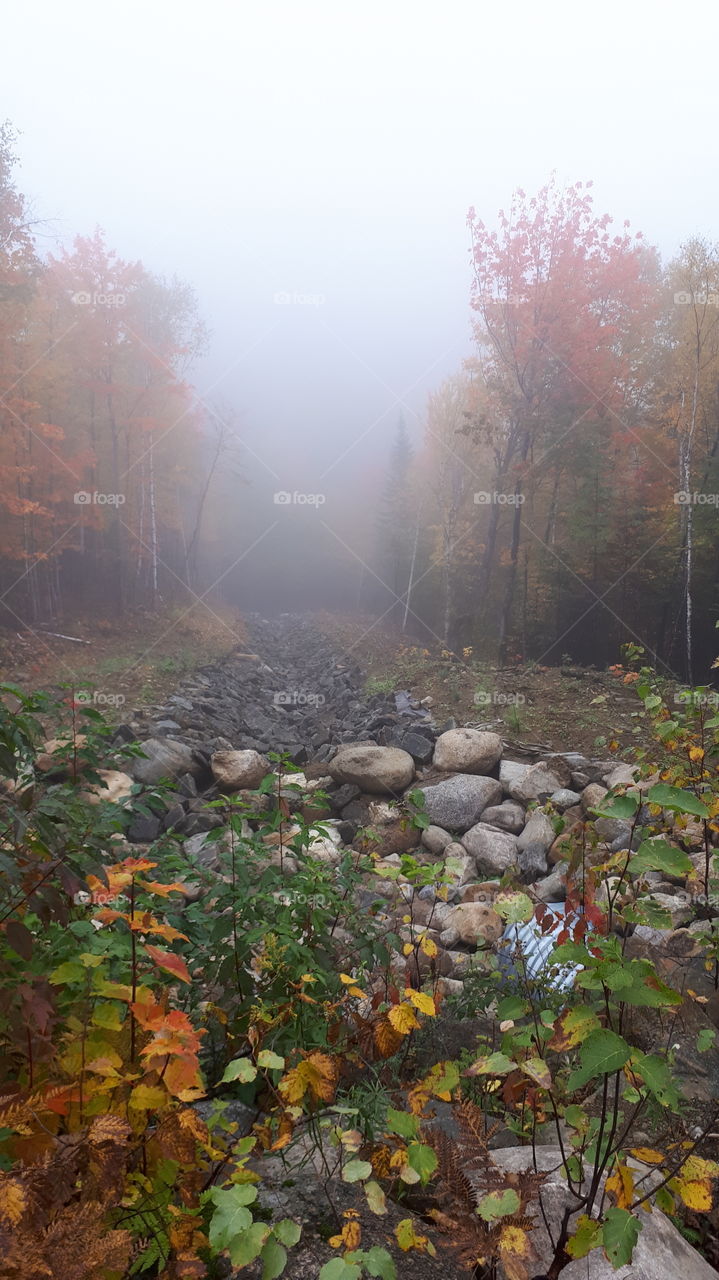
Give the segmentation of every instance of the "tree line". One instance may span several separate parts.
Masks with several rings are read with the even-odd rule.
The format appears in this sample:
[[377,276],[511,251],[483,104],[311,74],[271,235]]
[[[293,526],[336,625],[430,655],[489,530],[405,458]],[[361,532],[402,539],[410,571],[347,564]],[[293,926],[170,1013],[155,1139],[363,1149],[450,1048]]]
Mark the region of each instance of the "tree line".
[[667,262],[625,223],[619,232],[594,210],[589,183],[561,189],[552,180],[533,197],[519,189],[492,231],[470,210],[473,358],[430,396],[421,445],[412,452],[403,423],[399,427],[377,516],[375,565],[389,590],[377,592],[378,603],[391,608],[395,619],[456,651],[475,644],[502,663],[523,660],[554,663],[565,658],[602,665],[616,660],[622,642],[642,642],[664,669],[689,680],[707,679],[718,613],[719,407],[719,249],[695,235]]

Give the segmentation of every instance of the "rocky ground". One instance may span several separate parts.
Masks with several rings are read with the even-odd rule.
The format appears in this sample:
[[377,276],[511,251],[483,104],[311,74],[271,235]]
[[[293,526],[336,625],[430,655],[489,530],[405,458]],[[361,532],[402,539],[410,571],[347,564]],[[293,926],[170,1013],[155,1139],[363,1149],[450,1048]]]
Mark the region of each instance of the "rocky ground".
[[[445,996],[460,996],[469,974],[482,966],[484,950],[498,944],[506,926],[494,908],[504,875],[511,871],[534,901],[553,904],[559,916],[567,890],[567,834],[592,813],[612,785],[637,786],[633,767],[571,751],[516,758],[497,732],[436,722],[422,698],[397,689],[365,695],[363,673],[355,663],[335,652],[328,638],[302,618],[288,616],[272,621],[246,618],[248,646],[192,672],[162,704],[138,709],[117,729],[117,740],[140,742],[143,754],[133,763],[132,778],[120,769],[107,773],[108,795],[135,805],[132,790],[139,781],[148,791],[163,778],[173,783],[161,811],[135,813],[127,837],[140,846],[166,832],[183,844],[185,854],[207,868],[216,863],[218,845],[206,836],[222,820],[207,802],[225,793],[249,797],[273,765],[270,753],[285,752],[300,769],[301,794],[287,796],[288,808],[321,825],[309,849],[332,866],[347,846],[378,854],[377,868],[400,868],[401,854],[412,849],[419,863],[443,864],[450,883],[446,902],[428,885],[414,898],[409,925],[401,873],[393,882],[374,876],[359,896],[405,940],[419,929],[436,944],[437,954],[426,966]],[[673,929],[662,933],[638,927],[626,945],[637,954],[650,953],[661,972],[701,997],[686,1000],[669,1031],[679,1044],[695,1042],[697,1030],[717,1022],[716,998],[694,938],[704,915],[700,879],[703,868],[701,824],[677,820],[672,838],[691,855],[696,874],[671,880],[653,871],[648,876],[655,901],[670,910]],[[711,1049],[699,1063],[689,1051],[681,1065],[684,1094],[701,1117],[719,1091],[719,1050]],[[614,818],[598,819],[596,859],[629,845],[630,824]],[[675,1261],[688,1276],[704,1276],[706,1266],[675,1231]],[[654,1019],[639,1030],[644,1050],[663,1047],[668,1030]],[[407,821],[407,799],[427,815],[425,828]],[[655,1275],[648,1264],[632,1270],[634,1278]],[[311,794],[319,789],[327,797],[312,804]],[[293,859],[283,860],[289,878],[293,873]]]

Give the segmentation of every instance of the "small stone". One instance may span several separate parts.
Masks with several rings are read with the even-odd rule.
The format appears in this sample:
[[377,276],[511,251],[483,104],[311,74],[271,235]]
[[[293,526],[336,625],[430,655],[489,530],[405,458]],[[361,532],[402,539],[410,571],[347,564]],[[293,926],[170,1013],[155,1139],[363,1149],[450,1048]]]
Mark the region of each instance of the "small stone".
[[521,879],[524,883],[531,884],[546,875],[548,869],[547,858],[547,848],[540,842],[532,842],[523,847],[518,853],[517,862]]
[[489,806],[482,814],[481,822],[512,834],[519,834],[522,830],[526,821],[524,809],[517,802],[506,801],[500,805]]
[[451,834],[442,828],[434,825],[431,825],[422,831],[421,842],[424,847],[431,853],[437,856],[441,855],[452,842],[453,838]]
[[540,811],[534,811],[530,816],[523,830],[518,839],[518,847],[521,851],[531,845],[538,845],[546,853],[552,845],[555,839],[555,832],[553,824],[548,816]]

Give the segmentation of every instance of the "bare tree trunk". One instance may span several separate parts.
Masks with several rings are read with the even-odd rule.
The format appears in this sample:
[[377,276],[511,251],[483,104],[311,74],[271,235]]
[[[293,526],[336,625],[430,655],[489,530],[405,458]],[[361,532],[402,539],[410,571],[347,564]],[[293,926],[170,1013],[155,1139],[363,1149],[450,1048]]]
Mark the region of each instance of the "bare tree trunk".
[[408,615],[410,608],[410,599],[413,586],[416,560],[420,520],[420,509],[418,505],[413,547],[405,605],[402,627],[402,632],[406,631]]

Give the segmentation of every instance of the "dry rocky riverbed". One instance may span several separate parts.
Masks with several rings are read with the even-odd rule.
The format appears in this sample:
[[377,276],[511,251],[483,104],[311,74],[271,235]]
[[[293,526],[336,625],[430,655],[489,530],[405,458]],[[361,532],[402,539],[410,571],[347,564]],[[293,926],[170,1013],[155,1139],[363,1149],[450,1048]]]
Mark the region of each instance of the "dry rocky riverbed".
[[[360,905],[386,920],[405,941],[422,929],[437,946],[437,956],[422,960],[445,996],[459,996],[470,971],[482,967],[484,951],[499,942],[506,926],[495,908],[502,878],[510,871],[534,901],[561,905],[567,893],[567,833],[590,816],[610,787],[638,785],[631,766],[570,751],[514,760],[496,732],[435,723],[423,701],[400,691],[365,697],[361,669],[334,652],[328,640],[303,620],[287,616],[274,622],[247,618],[248,648],[191,673],[162,705],[137,710],[117,729],[118,740],[140,742],[144,755],[135,759],[131,776],[118,769],[107,775],[108,793],[134,806],[133,785],[151,789],[161,778],[173,781],[161,812],[135,812],[127,837],[132,844],[143,845],[165,832],[183,846],[186,857],[209,869],[217,866],[218,842],[207,835],[223,821],[207,802],[228,792],[251,801],[247,831],[259,824],[265,799],[254,791],[272,766],[267,752],[286,752],[302,771],[291,779],[301,789],[283,791],[289,814],[283,841],[291,841],[293,811],[318,824],[309,852],[333,866],[347,847],[379,855],[375,870],[393,868],[399,875],[392,881],[373,874],[358,892]],[[664,976],[701,999],[687,997],[668,1026],[649,1017],[634,1036],[646,1051],[664,1046],[669,1033],[676,1043],[683,1092],[699,1124],[719,1092],[719,1048],[710,1049],[700,1060],[687,1047],[717,1016],[716,997],[694,939],[706,913],[701,896],[702,825],[683,819],[676,821],[672,839],[689,853],[696,871],[680,880],[649,872],[651,893],[671,914],[673,930],[661,933],[639,927],[627,941],[628,954],[650,954]],[[647,1220],[642,1253],[629,1273],[635,1280],[666,1275],[651,1260],[673,1258],[673,1272],[695,1280],[713,1272],[662,1215]],[[420,863],[442,864],[450,882],[446,902],[430,885],[413,895],[399,872],[401,855],[411,849]],[[597,820],[597,860],[629,845],[629,823],[607,817]],[[303,1189],[292,1195],[284,1185],[290,1175],[284,1165],[275,1190],[287,1212],[311,1221],[306,1182],[321,1178],[311,1167],[302,1175]],[[305,1245],[289,1276],[313,1276],[330,1253],[320,1240]],[[452,1275],[445,1261],[412,1258],[398,1274]],[[429,824],[422,830],[407,820],[406,796],[417,791]],[[613,1274],[597,1253],[591,1255],[592,1276]],[[290,850],[281,852],[289,889],[295,865]],[[467,1021],[467,1047],[471,1049],[477,1026]],[[407,898],[412,897],[412,923],[406,921]],[[342,929],[338,930],[338,965],[342,957]],[[579,1263],[562,1273],[573,1280]],[[267,857],[278,860],[281,851],[274,846]]]

